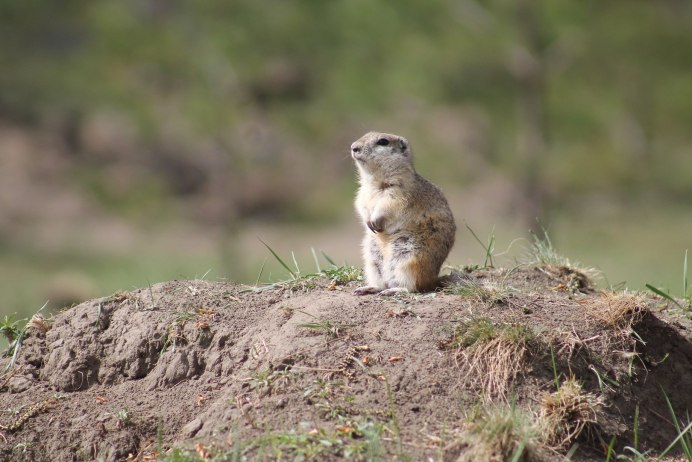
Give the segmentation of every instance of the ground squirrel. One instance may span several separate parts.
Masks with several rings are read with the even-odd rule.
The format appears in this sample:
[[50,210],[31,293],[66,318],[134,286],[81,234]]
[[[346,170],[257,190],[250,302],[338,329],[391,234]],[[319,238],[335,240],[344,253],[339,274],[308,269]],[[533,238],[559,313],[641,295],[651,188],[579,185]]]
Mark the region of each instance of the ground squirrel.
[[456,225],[447,201],[440,190],[434,185],[416,173],[413,164],[413,156],[408,140],[397,135],[369,132],[351,145],[351,155],[358,169],[360,186],[354,205],[365,226],[363,245],[364,268],[367,285],[355,289],[357,295],[379,293],[383,295],[391,295],[401,291],[421,292],[433,290],[437,284],[439,272],[455,241]]

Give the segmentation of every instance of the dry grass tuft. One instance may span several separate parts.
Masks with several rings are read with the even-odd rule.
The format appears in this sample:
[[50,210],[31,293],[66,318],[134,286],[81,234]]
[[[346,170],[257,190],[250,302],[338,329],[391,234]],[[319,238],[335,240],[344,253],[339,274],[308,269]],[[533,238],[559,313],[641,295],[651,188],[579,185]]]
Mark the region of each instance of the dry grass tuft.
[[33,315],[28,324],[28,327],[36,329],[44,335],[49,331],[51,327],[48,321],[41,315],[41,314],[37,313]]
[[633,325],[637,323],[641,320],[648,310],[641,295],[633,294],[625,292],[619,293],[611,293],[603,292],[601,298],[587,307],[587,314],[591,317],[599,321],[612,328],[620,330],[627,330]]
[[487,403],[494,397],[505,398],[518,374],[528,366],[527,361],[530,353],[536,350],[539,343],[535,332],[528,327],[520,324],[510,324],[496,325],[486,318],[477,318],[460,324],[455,330],[451,338],[440,345],[444,348],[456,349],[456,361],[465,372],[463,379],[469,385],[476,389],[483,390],[484,399]]
[[533,422],[532,416],[513,406],[493,406],[482,411],[479,415],[472,419],[462,439],[465,448],[457,460],[461,462],[481,461],[498,462],[513,460],[528,462],[546,460],[542,454],[546,452],[540,441],[540,432]]
[[597,426],[601,408],[603,404],[599,397],[583,391],[581,386],[574,378],[564,382],[557,392],[543,396],[538,416],[512,405],[501,405],[491,404],[476,410],[476,414],[468,417],[468,423],[460,439],[447,448],[453,451],[461,446],[462,450],[457,460],[461,462],[476,461],[537,461],[552,460],[569,446],[584,432]]
[[541,401],[540,419],[542,430],[542,439],[545,444],[557,449],[563,449],[569,446],[586,429],[597,425],[602,401],[599,397],[583,391],[581,385],[573,378],[562,383],[558,391],[551,394],[545,394]]

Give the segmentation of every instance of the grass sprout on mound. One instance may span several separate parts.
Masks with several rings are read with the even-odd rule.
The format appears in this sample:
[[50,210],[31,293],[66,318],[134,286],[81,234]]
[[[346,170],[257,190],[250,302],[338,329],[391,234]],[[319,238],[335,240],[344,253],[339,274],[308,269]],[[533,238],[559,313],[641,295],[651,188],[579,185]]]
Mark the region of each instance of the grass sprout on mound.
[[362,270],[353,266],[348,265],[340,266],[333,265],[332,267],[321,270],[320,274],[322,274],[330,280],[330,284],[337,285],[343,285],[355,281],[362,280]]
[[555,250],[549,237],[546,231],[543,229],[543,237],[533,234],[533,242],[527,252],[526,263],[542,267],[543,273],[560,282],[559,288],[573,292],[588,290],[593,287],[592,280],[599,276],[600,272],[594,268],[586,267],[577,262],[573,262],[560,254]]
[[553,393],[547,393],[541,398],[540,418],[544,442],[556,449],[564,449],[574,442],[585,429],[594,428],[598,423],[600,409],[603,403],[600,398],[590,393],[584,392],[580,383],[572,378],[562,383],[557,391]]
[[315,316],[303,310],[295,310],[315,320],[310,322],[298,324],[298,327],[308,329],[332,338],[339,338],[351,325],[341,323],[336,321],[326,320],[320,320]]
[[557,252],[553,247],[551,239],[545,230],[543,230],[543,237],[540,237],[536,234],[532,233],[533,237],[533,241],[530,248],[528,250],[528,263],[560,267],[577,267],[570,260]]
[[337,286],[347,284],[351,282],[363,279],[363,274],[361,269],[346,264],[339,266],[326,254],[322,252],[323,258],[331,265],[325,269],[321,268],[317,255],[312,248],[312,252],[317,272],[307,274],[303,274],[298,264],[295,253],[291,252],[291,256],[293,263],[293,268],[283,259],[279,256],[277,252],[261,239],[258,240],[266,247],[276,260],[288,273],[290,277],[289,279],[264,284],[260,284],[264,270],[264,264],[262,265],[255,285],[249,288],[248,291],[261,292],[268,290],[282,289],[291,291],[302,290],[311,290],[318,287],[318,279],[325,278],[329,279],[328,289],[335,290]]
[[527,462],[548,460],[544,455],[545,451],[541,444],[541,431],[536,426],[532,415],[514,406],[493,406],[481,410],[478,415],[472,418],[462,438],[463,443],[466,447],[458,458],[458,462],[485,461],[489,462],[522,461]]
[[473,281],[464,281],[444,287],[444,292],[449,294],[461,296],[489,304],[502,303],[508,299],[513,294],[514,290],[507,286],[503,286],[490,281],[480,283]]
[[298,324],[298,328],[299,327],[311,330],[325,335],[332,338],[339,338],[341,335],[349,326],[338,322],[334,322],[329,320],[325,320],[323,321],[316,321],[305,323]]
[[0,321],[0,334],[4,335],[7,341],[11,343],[18,337],[21,335],[22,328],[19,326],[22,321],[18,320],[15,320],[10,316],[5,315],[4,319]]
[[231,450],[217,449],[213,443],[208,445],[198,442],[193,449],[175,448],[156,460],[164,462],[199,462],[212,461],[259,460],[275,461],[280,460],[334,460],[338,459],[355,460],[384,460],[382,436],[389,430],[382,424],[365,419],[359,420],[344,420],[331,431],[318,428],[310,428],[301,424],[301,428],[282,432],[268,431],[258,437],[246,439],[233,439]]
[[25,337],[28,330],[32,328],[38,330],[44,334],[50,329],[50,325],[46,322],[41,313],[47,307],[48,303],[47,301],[32,317],[29,321],[25,323],[23,327],[18,327],[27,319],[14,321],[6,315],[0,323],[0,331],[10,343],[9,347],[5,355],[11,356],[11,359],[2,372],[6,372],[13,368],[17,360]]
[[456,358],[458,363],[465,371],[464,379],[467,384],[482,391],[486,401],[496,396],[505,398],[520,371],[527,369],[529,355],[538,349],[539,341],[535,332],[530,328],[521,324],[495,324],[488,319],[480,317],[463,322],[456,326],[452,336],[440,344],[443,348],[456,350]]

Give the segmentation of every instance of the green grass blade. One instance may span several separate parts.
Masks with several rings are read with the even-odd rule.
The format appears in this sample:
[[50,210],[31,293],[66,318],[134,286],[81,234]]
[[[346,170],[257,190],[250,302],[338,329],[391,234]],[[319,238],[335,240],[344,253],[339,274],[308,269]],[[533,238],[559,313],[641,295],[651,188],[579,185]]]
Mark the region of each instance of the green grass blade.
[[683,450],[688,460],[692,461],[692,447],[689,446],[690,441],[683,436],[688,430],[689,432],[690,425],[683,431],[681,431],[678,419],[671,403],[666,393],[662,390],[665,399],[674,424],[675,428],[678,433],[678,436],[665,452],[660,455],[662,458],[678,439],[680,439],[680,443]]
[[494,267],[493,254],[493,253],[495,246],[495,240],[494,227],[489,238],[488,247],[487,247],[485,259],[484,266],[488,266],[488,262],[490,267]]
[[322,272],[320,264],[314,248],[311,247],[311,251],[317,270],[317,272],[318,274]]
[[662,388],[662,392],[666,401],[669,411],[670,412],[673,419],[673,422],[677,432],[679,433],[680,429],[678,421],[675,412],[669,399],[667,395],[663,389]]
[[607,451],[607,457],[605,462],[611,462],[612,458],[613,457],[615,453],[614,448],[616,441],[616,436],[613,436],[608,446]]
[[599,388],[603,393],[605,386],[605,384],[601,378],[601,377],[596,368],[592,366],[590,366],[589,369],[593,371],[595,374],[597,378],[599,386]]
[[553,371],[554,378],[554,382],[556,387],[557,392],[558,391],[560,390],[560,386],[558,373],[557,368],[555,356],[553,347],[551,345],[550,349],[551,357],[551,364]]
[[466,223],[465,222],[465,226],[470,232],[479,244],[485,249],[486,249],[486,247],[485,245],[476,234],[470,226]]
[[563,460],[565,461],[569,461],[572,460],[573,455],[574,455],[579,447],[579,444],[575,443],[569,450],[566,454]]
[[638,431],[639,429],[639,405],[636,405],[635,409],[634,420],[633,430],[634,444],[634,449],[637,451],[639,447],[638,443],[639,437]]
[[683,265],[683,297],[687,298],[689,294],[688,293],[688,250],[686,250]]
[[465,222],[465,226],[485,251],[486,255],[485,254],[485,259],[484,266],[488,267],[488,262],[490,262],[490,267],[494,267],[492,252],[494,245],[494,230],[491,236],[490,241],[488,245],[484,244],[483,242],[477,235],[469,225]]
[[[692,429],[692,422],[690,422],[678,435],[670,444],[659,456],[656,460],[658,461],[662,459],[680,440],[682,445],[683,443],[683,448],[687,448],[685,437],[688,432]],[[687,449],[685,449],[686,458],[687,457],[689,461],[692,455],[689,453]]]
[[25,331],[25,328],[16,339],[13,345],[13,349],[14,349],[12,357],[10,361],[5,368],[4,371],[5,372],[11,369],[15,364],[19,354],[21,347]]
[[524,451],[526,444],[526,439],[523,439],[520,443],[513,455],[511,462],[519,462]]
[[296,259],[295,253],[292,251],[291,253],[294,265],[296,269],[296,274],[299,275],[300,275],[300,271],[299,266]]
[[304,314],[314,319],[317,319],[316,316],[312,315],[312,314],[305,311],[304,310],[296,309],[295,311],[299,312],[300,313]]
[[334,261],[334,260],[327,255],[324,251],[321,251],[322,256],[326,259],[325,260],[333,266],[338,266]]
[[633,447],[627,446],[625,448],[624,446],[624,451],[628,451],[632,453],[634,456],[634,460],[633,458],[620,455],[616,458],[621,459],[623,459],[631,461],[635,460],[638,462],[648,462],[648,460],[646,456],[649,451],[642,453]]
[[255,286],[258,286],[260,282],[267,260],[267,258],[265,258],[261,267],[256,281]]
[[651,291],[667,300],[671,301],[672,302],[680,308],[683,309],[684,307],[668,294],[650,284],[648,284],[644,285]]
[[263,245],[268,249],[277,260],[290,274],[293,278],[294,279],[298,279],[298,275],[285,263],[273,249],[260,238],[258,236],[258,238]]

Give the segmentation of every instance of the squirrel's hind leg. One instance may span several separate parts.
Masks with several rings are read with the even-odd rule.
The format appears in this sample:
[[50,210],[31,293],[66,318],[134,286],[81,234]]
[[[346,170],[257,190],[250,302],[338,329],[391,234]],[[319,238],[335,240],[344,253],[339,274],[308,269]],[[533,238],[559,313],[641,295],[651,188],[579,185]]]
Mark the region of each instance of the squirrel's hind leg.
[[354,292],[355,295],[365,295],[381,293],[382,289],[377,287],[371,286],[362,286],[355,289]]
[[413,254],[413,255],[398,259],[392,262],[391,277],[387,282],[388,287],[383,295],[390,295],[402,292],[426,292],[435,289],[438,274],[435,271],[429,261],[425,256]]
[[373,294],[378,293],[386,287],[386,284],[383,275],[383,255],[373,236],[367,235],[363,242],[363,249],[364,269],[366,285],[358,288],[353,292],[357,295]]

